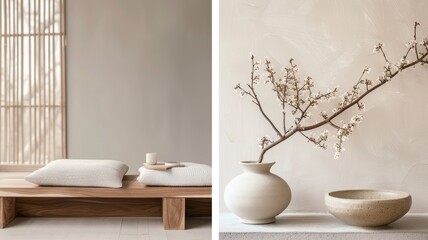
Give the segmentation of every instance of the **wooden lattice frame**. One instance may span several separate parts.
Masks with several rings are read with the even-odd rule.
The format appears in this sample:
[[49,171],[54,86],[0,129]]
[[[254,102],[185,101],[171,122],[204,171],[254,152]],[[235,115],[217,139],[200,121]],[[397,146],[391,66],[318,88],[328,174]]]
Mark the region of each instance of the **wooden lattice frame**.
[[65,0],[0,0],[0,123],[0,169],[12,168],[16,166],[23,168],[43,165],[57,158],[66,158],[66,101],[65,62]]

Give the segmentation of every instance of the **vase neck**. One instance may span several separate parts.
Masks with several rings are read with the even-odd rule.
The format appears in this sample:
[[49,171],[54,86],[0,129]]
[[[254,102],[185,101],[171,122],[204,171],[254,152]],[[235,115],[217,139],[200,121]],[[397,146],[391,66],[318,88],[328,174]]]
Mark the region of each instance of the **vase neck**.
[[260,163],[259,163],[251,161],[242,161],[244,162],[240,162],[240,164],[245,172],[258,173],[269,173],[271,168],[275,163],[276,162]]

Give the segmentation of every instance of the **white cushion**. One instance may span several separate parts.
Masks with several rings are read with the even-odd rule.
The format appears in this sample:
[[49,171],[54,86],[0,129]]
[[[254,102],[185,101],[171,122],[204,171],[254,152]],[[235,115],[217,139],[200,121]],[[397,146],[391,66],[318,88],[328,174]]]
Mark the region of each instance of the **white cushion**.
[[138,181],[146,185],[153,186],[211,186],[212,182],[211,171],[211,167],[207,165],[193,163],[187,162],[180,163],[186,167],[177,167],[169,169],[165,171],[155,170],[146,169],[144,166],[139,169],[140,174],[138,178]]
[[111,160],[86,160],[63,159],[59,160],[56,160],[37,170],[25,177],[25,180],[39,185],[58,186],[98,187],[105,187],[118,188],[122,187],[122,181],[123,177],[128,170],[128,166],[119,161]]

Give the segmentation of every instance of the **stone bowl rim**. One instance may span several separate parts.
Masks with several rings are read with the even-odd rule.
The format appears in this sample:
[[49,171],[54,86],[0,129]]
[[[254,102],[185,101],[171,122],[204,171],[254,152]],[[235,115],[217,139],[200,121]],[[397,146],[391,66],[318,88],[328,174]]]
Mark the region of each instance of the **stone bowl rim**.
[[[393,201],[406,199],[411,197],[409,193],[401,191],[394,190],[374,189],[351,189],[347,190],[343,190],[333,191],[326,194],[326,197],[339,201],[354,202],[354,203],[359,202],[363,202],[367,203],[371,202],[388,201]],[[351,198],[343,196],[342,194],[349,193],[347,194],[358,193],[362,193],[360,192],[379,193],[384,193],[389,195],[381,198]]]

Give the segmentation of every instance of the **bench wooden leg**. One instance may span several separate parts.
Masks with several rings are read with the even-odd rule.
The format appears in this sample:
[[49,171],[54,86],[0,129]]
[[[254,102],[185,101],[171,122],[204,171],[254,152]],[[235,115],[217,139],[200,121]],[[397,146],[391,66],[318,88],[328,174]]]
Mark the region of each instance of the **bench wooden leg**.
[[164,229],[167,230],[184,230],[185,228],[185,198],[163,198],[162,213]]
[[5,228],[8,224],[14,220],[16,215],[15,208],[15,198],[9,197],[0,197],[0,228]]

